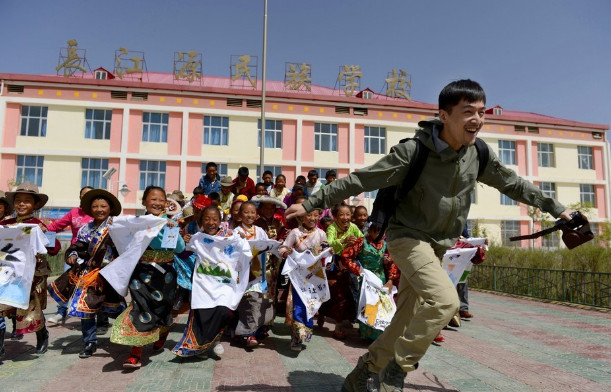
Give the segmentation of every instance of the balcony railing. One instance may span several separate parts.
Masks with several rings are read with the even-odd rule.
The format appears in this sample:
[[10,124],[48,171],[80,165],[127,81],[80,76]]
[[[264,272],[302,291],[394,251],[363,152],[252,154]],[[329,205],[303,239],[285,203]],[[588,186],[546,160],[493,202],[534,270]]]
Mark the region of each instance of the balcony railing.
[[483,289],[543,299],[552,300],[604,308],[611,308],[611,273],[604,273],[530,268],[487,265],[475,265],[469,276],[469,287]]

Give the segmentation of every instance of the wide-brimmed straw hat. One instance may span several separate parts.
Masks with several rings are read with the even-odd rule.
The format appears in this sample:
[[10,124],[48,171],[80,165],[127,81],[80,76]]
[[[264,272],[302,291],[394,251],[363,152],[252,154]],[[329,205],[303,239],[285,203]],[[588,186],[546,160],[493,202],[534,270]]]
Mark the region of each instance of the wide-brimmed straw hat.
[[33,196],[36,202],[34,209],[37,210],[42,208],[48,201],[48,195],[39,192],[39,189],[37,185],[30,182],[25,182],[17,186],[17,190],[10,192],[6,192],[5,196],[11,207],[15,206],[14,205],[14,199],[16,194],[19,193],[29,194]]
[[285,209],[287,208],[286,204],[279,200],[279,199],[266,195],[256,195],[252,197],[250,201],[257,203],[270,203],[274,204],[279,208]]
[[[0,191],[0,202],[1,202],[5,204],[5,208],[4,215],[6,216],[11,215],[13,210],[11,204],[5,196],[5,192],[4,191]],[[2,218],[1,216],[0,219]]]
[[122,209],[121,203],[119,201],[113,194],[103,189],[94,189],[89,191],[81,198],[80,207],[87,215],[92,216],[91,206],[94,199],[102,198],[108,202],[110,206],[110,216],[117,216],[121,213]]

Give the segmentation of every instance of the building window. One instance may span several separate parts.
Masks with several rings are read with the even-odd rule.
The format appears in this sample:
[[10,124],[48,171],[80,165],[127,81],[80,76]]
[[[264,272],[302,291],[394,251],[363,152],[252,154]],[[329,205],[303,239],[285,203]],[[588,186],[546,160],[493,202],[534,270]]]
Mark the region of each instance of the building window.
[[547,182],[539,182],[539,187],[542,191],[545,196],[551,198],[556,199],[556,190],[555,183]]
[[48,108],[43,106],[21,106],[21,123],[20,136],[46,137],[47,116]]
[[110,139],[110,135],[112,114],[112,110],[90,109],[86,109],[86,119],[85,138],[90,139]]
[[314,133],[315,139],[315,151],[338,151],[337,146],[337,124],[319,123],[315,123]]
[[[272,172],[272,182],[275,182],[277,175],[282,174],[282,167],[280,166],[269,166],[265,165],[263,171],[268,171],[268,170]],[[257,173],[256,171],[257,177],[257,181],[255,182],[262,182],[261,175],[260,167],[261,166],[257,165]]]
[[[265,139],[265,148],[282,148],[282,120],[266,120]],[[261,120],[259,119],[257,124],[258,130],[258,147],[262,146],[261,145],[260,137],[261,125]]]
[[160,187],[165,189],[166,166],[166,162],[162,161],[140,161],[140,168],[139,189],[144,190],[147,186],[152,185]]
[[500,140],[498,141],[499,151],[499,158],[502,163],[506,165],[516,165],[516,154],[515,141]]
[[537,147],[538,153],[538,167],[555,167],[554,147],[553,144],[547,143],[539,143]]
[[518,204],[517,201],[514,200],[502,193],[500,195],[500,204],[503,205],[511,206],[515,206]]
[[501,238],[503,246],[519,246],[520,241],[515,241],[513,242],[508,239],[520,235],[519,226],[519,221],[501,221]]
[[228,127],[229,119],[228,117],[208,116],[204,116],[204,129],[203,144],[214,145],[228,145]]
[[378,190],[373,190],[375,191],[365,192],[364,193],[364,198],[370,199],[374,201],[377,196],[378,192]]
[[386,154],[386,129],[383,127],[373,127],[365,126],[364,129],[365,140],[364,143],[364,152],[371,154]]
[[478,226],[477,221],[469,219],[468,218],[466,225],[467,229],[467,233],[469,237],[474,237],[476,230],[477,232]]
[[44,160],[44,156],[17,155],[16,176],[16,182],[21,183],[28,181],[37,185],[38,186],[42,186],[42,180]]
[[470,200],[471,204],[476,204],[476,189],[474,188],[470,193]]
[[71,208],[55,208],[51,207],[51,208],[46,207],[41,209],[40,214],[40,218],[55,219],[59,219],[66,215],[66,214],[70,212]]
[[595,194],[594,185],[588,184],[580,184],[580,201],[583,206],[596,207],[596,199]]
[[[228,171],[227,164],[218,163],[214,162],[217,164],[217,173],[221,178],[228,175]],[[202,175],[206,175],[206,167],[207,163],[202,163],[201,167],[201,171]]]
[[578,161],[579,169],[594,169],[593,160],[593,152],[592,147],[584,146],[578,146]]
[[106,80],[107,78],[107,73],[106,71],[102,71],[96,70],[95,73],[95,79],[100,80]]
[[167,135],[169,113],[165,113],[143,112],[143,126],[142,141],[147,142],[167,142]]
[[[558,248],[559,246],[559,232],[554,232],[549,234],[548,234],[541,237],[542,239],[542,247],[545,248]],[[554,226],[554,222],[542,222],[542,229],[546,229],[551,227]]]
[[106,189],[107,185],[107,180],[101,176],[108,170],[108,159],[94,158],[82,158],[82,176],[81,187],[90,186],[94,188],[99,188]]
[[326,168],[315,168],[312,170],[316,170],[317,172],[319,181],[324,185],[327,181],[326,180],[326,175],[327,171],[331,170],[335,170],[336,169]]

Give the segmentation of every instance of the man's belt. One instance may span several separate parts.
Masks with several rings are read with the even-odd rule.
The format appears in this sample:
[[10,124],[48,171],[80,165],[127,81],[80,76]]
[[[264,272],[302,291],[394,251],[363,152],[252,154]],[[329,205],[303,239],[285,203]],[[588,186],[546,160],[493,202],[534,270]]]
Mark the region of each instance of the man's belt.
[[535,233],[521,236],[511,237],[509,241],[515,241],[529,239],[535,239],[544,235],[560,230],[563,232],[562,239],[568,249],[572,249],[580,245],[593,239],[594,235],[591,231],[589,223],[586,217],[579,212],[577,210],[571,214],[571,220],[569,221],[562,219],[557,220],[553,226]]

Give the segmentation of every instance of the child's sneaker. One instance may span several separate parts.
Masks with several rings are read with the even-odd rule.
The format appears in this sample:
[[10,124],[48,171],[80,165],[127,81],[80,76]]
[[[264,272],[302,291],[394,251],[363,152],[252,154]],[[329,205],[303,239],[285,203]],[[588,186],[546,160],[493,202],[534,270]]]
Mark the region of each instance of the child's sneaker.
[[293,352],[294,351],[298,352],[303,350],[303,344],[301,343],[295,343],[291,342],[290,348]]

